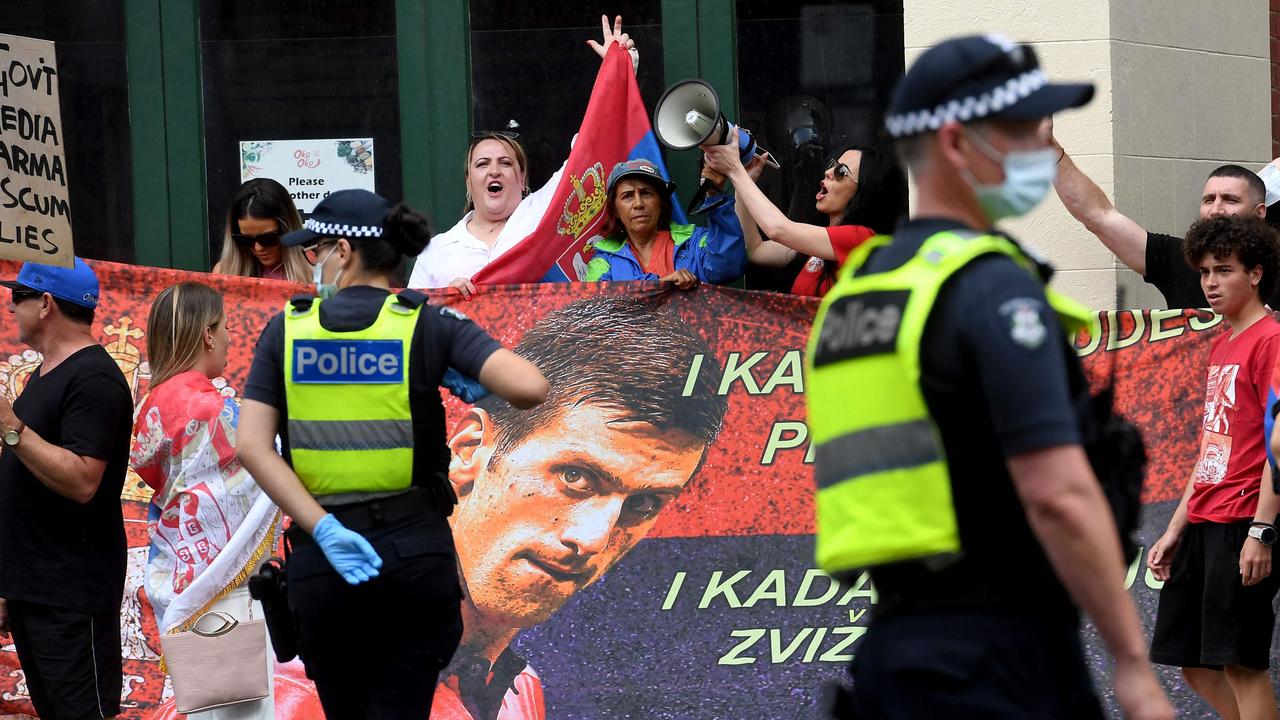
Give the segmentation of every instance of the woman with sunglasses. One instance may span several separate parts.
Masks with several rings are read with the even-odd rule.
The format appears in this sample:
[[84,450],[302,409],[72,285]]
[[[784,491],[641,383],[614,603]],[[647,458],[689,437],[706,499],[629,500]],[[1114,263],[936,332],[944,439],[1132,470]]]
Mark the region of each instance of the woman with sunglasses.
[[287,190],[276,181],[266,178],[255,178],[244,183],[233,197],[227,214],[221,257],[213,268],[212,273],[282,280],[301,283],[309,281],[312,269],[299,248],[281,247],[281,237],[285,234],[300,229],[302,224],[299,214]]
[[835,156],[824,174],[815,198],[815,208],[830,219],[827,227],[792,221],[765,196],[755,183],[764,166],[762,159],[753,160],[749,167],[744,167],[738,154],[735,129],[727,145],[703,146],[707,167],[728,177],[733,182],[737,196],[737,211],[744,233],[750,261],[755,264],[777,267],[785,266],[800,254],[809,256],[793,283],[792,294],[822,297],[833,284],[839,266],[853,249],[875,234],[891,232],[896,220],[906,209],[906,180],[901,168],[879,149],[848,146]]
[[[425,304],[425,295],[409,290],[393,294],[389,288],[405,256],[419,255],[430,239],[425,217],[365,190],[341,190],[320,201],[302,229],[284,237],[285,246],[306,246],[315,263],[316,298],[296,297],[268,323],[257,344],[246,384],[236,454],[261,487],[293,521],[286,533],[293,549],[287,563],[289,601],[298,631],[302,658],[328,718],[428,718],[440,670],[448,664],[461,638],[461,597],[453,539],[447,518],[457,500],[448,482],[450,453],[445,441],[445,414],[439,390],[447,367],[455,367],[516,407],[529,408],[546,400],[547,382],[535,365],[506,349],[457,311]],[[278,433],[284,456],[275,447]]]
[[[470,278],[492,261],[509,250],[535,230],[551,203],[563,172],[563,164],[540,189],[531,193],[527,183],[527,156],[514,131],[473,132],[464,167],[467,192],[463,218],[449,230],[435,236],[426,250],[417,258],[408,286],[414,288],[452,287],[468,299],[476,289]],[[621,31],[621,16],[616,16],[611,30],[607,16],[602,16],[603,42],[586,41],[600,57],[604,59],[608,47],[615,42],[632,54],[633,70],[638,66],[638,52],[632,39]]]

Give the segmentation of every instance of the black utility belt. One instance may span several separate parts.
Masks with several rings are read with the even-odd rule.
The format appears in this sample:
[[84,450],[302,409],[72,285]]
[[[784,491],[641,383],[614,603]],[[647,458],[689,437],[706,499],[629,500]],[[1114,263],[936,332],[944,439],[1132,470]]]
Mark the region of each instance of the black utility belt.
[[[419,488],[413,488],[406,493],[335,508],[329,510],[345,528],[356,532],[360,532],[396,523],[408,519],[430,514],[447,515],[445,511],[439,507],[439,500],[431,493]],[[289,539],[295,546],[315,543],[310,534],[295,526],[290,528]]]

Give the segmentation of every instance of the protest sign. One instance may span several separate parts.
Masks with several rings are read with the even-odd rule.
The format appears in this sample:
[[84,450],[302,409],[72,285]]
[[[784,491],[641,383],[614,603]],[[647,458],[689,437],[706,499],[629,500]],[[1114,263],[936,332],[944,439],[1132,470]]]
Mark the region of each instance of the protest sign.
[[0,257],[71,267],[74,254],[72,236],[64,139],[61,128],[55,47],[53,42],[0,33]]

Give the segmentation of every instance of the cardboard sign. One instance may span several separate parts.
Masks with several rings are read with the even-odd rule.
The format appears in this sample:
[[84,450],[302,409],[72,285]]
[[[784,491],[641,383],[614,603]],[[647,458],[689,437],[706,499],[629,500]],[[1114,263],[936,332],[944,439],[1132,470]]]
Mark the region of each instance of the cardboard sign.
[[373,138],[335,139],[244,141],[239,142],[241,182],[256,178],[269,178],[277,181],[289,191],[299,211],[305,215],[311,213],[319,202],[333,192],[345,189],[362,189],[375,192]]
[[0,33],[0,257],[71,267],[74,262],[66,162],[61,125],[55,49],[53,42]]

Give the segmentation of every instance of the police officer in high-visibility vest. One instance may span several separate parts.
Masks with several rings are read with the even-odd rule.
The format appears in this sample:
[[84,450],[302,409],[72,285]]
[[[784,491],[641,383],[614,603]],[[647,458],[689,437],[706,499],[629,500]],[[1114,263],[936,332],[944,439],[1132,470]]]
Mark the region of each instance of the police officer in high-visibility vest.
[[[404,258],[419,255],[430,239],[424,217],[364,190],[343,190],[323,199],[301,230],[284,236],[285,246],[303,245],[313,265],[316,296],[296,296],[265,327],[255,351],[240,418],[237,453],[263,490],[292,518],[292,552],[287,565],[289,600],[295,615],[302,657],[328,718],[428,718],[438,672],[451,659],[461,635],[460,590],[452,535],[446,519],[455,501],[447,479],[449,459],[439,387],[448,368],[475,379],[517,407],[530,407],[544,401],[548,384],[535,366],[507,350],[458,311],[426,304],[422,293],[389,291]],[[276,452],[274,438],[279,434],[284,457]]]
[[816,453],[817,561],[828,572],[851,581],[866,567],[879,594],[871,625],[852,661],[853,691],[839,697],[838,718],[1057,718],[1076,720],[1103,717],[1080,646],[1079,608],[1091,616],[1113,657],[1116,699],[1131,719],[1173,717],[1149,665],[1135,609],[1124,588],[1125,563],[1109,508],[1081,445],[1080,421],[1072,401],[1087,389],[1067,335],[1088,317],[1081,307],[1044,287],[1049,272],[1015,241],[991,229],[996,221],[1029,212],[1050,189],[1059,155],[1050,146],[1046,118],[1058,111],[1083,105],[1093,96],[1092,85],[1049,83],[1031,48],[990,34],[949,40],[923,53],[894,89],[886,124],[917,184],[917,210],[888,237],[872,238],[851,255],[818,313],[809,346],[806,396]]

